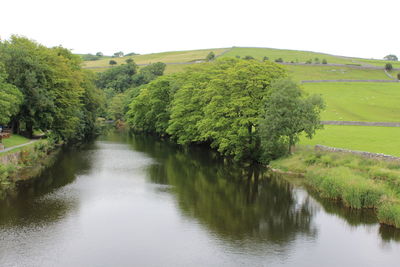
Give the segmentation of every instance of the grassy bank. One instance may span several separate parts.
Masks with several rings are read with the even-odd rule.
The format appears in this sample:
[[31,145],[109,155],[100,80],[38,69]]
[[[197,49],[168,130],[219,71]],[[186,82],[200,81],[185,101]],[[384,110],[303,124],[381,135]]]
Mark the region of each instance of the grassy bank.
[[26,143],[30,141],[31,140],[27,138],[16,134],[13,134],[10,138],[6,138],[2,140],[3,143],[6,149],[7,148],[14,146],[20,145]]
[[365,208],[372,208],[376,210],[377,217],[380,222],[400,228],[400,162],[389,162],[364,158],[356,155],[340,153],[319,152],[303,149],[301,149],[292,156],[271,162],[270,167],[278,169],[303,174],[305,183],[318,193],[321,197],[339,201],[342,201],[345,206],[356,209]]
[[40,140],[30,145],[5,153],[0,153],[0,198],[4,195],[7,190],[12,189],[17,181],[23,179],[27,179],[35,176],[48,164],[48,156],[54,149],[54,144],[48,140]]

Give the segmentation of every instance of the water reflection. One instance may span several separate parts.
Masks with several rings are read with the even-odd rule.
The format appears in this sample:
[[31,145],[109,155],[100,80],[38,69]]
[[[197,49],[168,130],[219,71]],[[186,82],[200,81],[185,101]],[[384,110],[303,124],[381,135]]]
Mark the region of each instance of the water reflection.
[[277,179],[265,177],[265,169],[258,165],[245,167],[226,162],[216,154],[207,150],[199,148],[191,148],[189,152],[173,145],[167,146],[154,141],[150,141],[145,137],[138,136],[133,139],[132,144],[136,150],[148,153],[159,160],[159,164],[152,165],[149,169],[150,180],[155,183],[173,185],[172,189],[177,198],[182,213],[189,217],[197,220],[211,231],[227,241],[238,241],[249,240],[253,243],[266,241],[278,244],[283,244],[295,239],[296,235],[305,235],[313,239],[317,232],[311,221],[315,207],[310,203],[308,196],[301,199],[295,194],[291,185],[281,179]]
[[60,152],[52,166],[45,170],[40,176],[35,179],[19,182],[14,191],[9,193],[4,199],[0,201],[0,227],[18,225],[23,226],[33,224],[41,224],[45,222],[51,222],[62,218],[66,213],[78,205],[71,198],[61,199],[47,197],[41,198],[62,187],[73,182],[77,176],[86,173],[91,167],[90,153],[94,148],[94,144],[88,144],[83,147],[77,148],[65,149]]

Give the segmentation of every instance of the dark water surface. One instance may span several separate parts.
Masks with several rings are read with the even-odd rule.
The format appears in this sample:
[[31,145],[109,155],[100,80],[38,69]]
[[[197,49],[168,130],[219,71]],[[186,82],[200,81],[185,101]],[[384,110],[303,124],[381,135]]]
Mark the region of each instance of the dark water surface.
[[317,199],[302,188],[279,178],[267,177],[260,167],[239,168],[222,160],[213,152],[200,148],[187,150],[149,137],[111,134],[80,150],[62,152],[57,162],[35,181],[20,185],[19,192],[0,202],[0,266],[239,266],[400,266],[400,232],[388,227],[381,227],[370,212],[362,212],[346,209],[337,204]]

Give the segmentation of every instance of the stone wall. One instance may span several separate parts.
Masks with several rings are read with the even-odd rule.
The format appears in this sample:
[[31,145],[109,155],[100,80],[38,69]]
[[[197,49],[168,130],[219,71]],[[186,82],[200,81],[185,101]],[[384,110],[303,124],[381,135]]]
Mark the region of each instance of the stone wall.
[[351,150],[339,148],[330,147],[322,145],[317,145],[313,148],[317,151],[337,152],[342,153],[349,153],[361,156],[367,158],[382,160],[391,161],[395,161],[400,163],[400,157],[396,157],[379,153],[374,153],[361,151]]

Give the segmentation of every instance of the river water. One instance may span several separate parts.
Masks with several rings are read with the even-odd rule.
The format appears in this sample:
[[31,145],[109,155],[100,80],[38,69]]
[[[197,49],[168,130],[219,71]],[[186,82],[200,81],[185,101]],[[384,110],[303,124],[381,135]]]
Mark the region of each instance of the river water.
[[370,211],[363,212],[347,209],[338,204],[318,199],[302,187],[281,177],[268,177],[260,166],[242,168],[219,158],[217,154],[204,148],[186,149],[151,137],[133,136],[123,133],[112,133],[99,139],[79,150],[66,150],[60,154],[55,164],[36,179],[19,185],[17,192],[0,202],[0,266],[226,266],[400,266],[400,232],[389,227],[380,226]]

